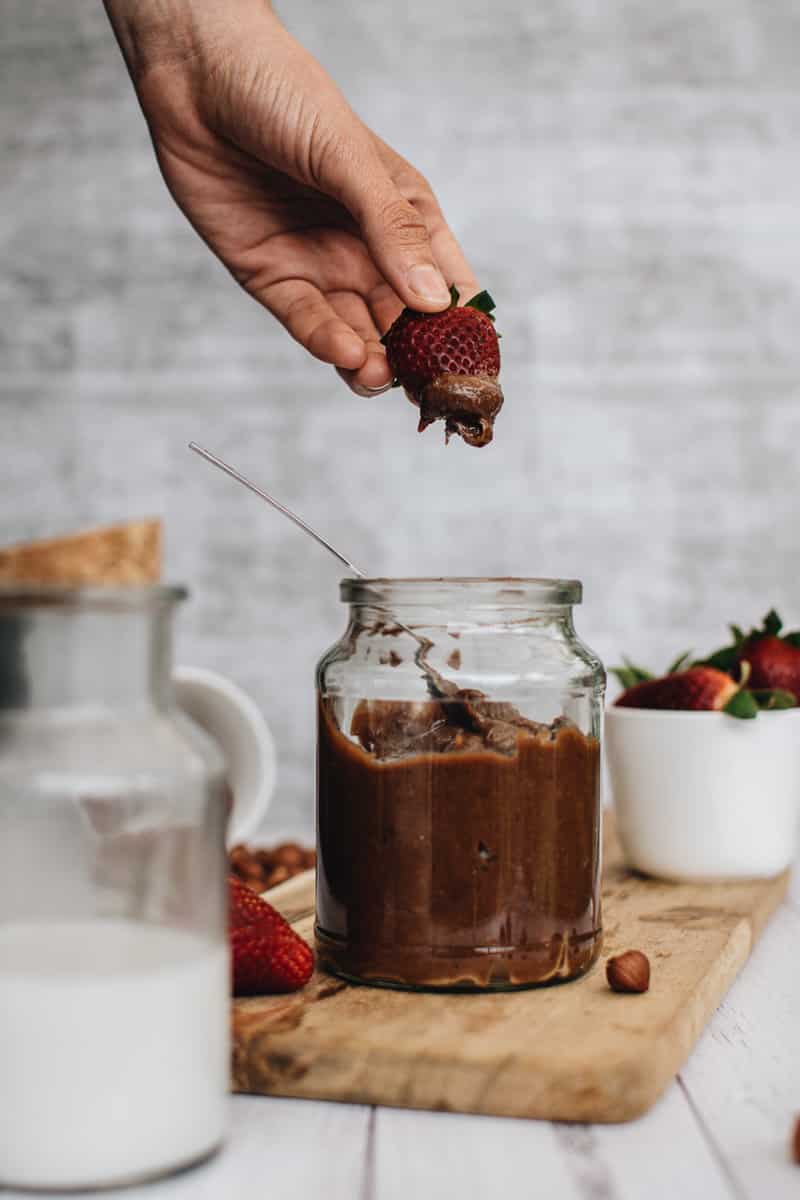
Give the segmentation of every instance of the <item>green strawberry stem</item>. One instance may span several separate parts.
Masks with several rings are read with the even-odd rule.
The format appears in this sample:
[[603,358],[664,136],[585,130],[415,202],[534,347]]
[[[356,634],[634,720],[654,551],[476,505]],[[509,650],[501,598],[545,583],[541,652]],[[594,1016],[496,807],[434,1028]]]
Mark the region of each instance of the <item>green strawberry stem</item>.
[[759,707],[752,693],[746,690],[739,690],[724,707],[723,711],[729,715],[741,719],[752,719],[758,716]]
[[667,671],[668,675],[679,673],[684,669],[689,667],[692,654],[692,650],[679,655],[669,667]]
[[481,312],[488,317],[493,322],[495,321],[494,310],[496,306],[492,297],[488,291],[484,290],[477,294],[467,302],[466,307],[471,307]]
[[652,673],[636,666],[623,656],[624,667],[610,668],[612,674],[614,674],[621,685],[626,690],[640,683],[653,679],[654,677]]
[[794,694],[782,689],[755,689],[750,692],[761,710],[777,710],[798,707]]
[[751,689],[741,688],[732,698],[723,710],[730,715],[740,719],[751,719],[756,717],[760,711],[781,710],[797,707],[796,699],[792,693],[782,689]]

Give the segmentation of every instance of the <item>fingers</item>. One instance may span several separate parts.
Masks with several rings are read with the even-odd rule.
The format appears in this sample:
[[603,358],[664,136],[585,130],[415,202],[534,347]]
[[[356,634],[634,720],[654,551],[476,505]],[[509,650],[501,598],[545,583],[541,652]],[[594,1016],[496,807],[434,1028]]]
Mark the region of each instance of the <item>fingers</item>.
[[328,298],[334,310],[364,341],[368,354],[363,365],[355,371],[339,369],[339,373],[351,389],[359,395],[375,395],[387,389],[392,381],[378,330],[364,300],[354,293],[341,291],[330,294]]
[[366,298],[375,325],[378,330],[386,332],[403,310],[403,302],[394,290],[386,282],[382,282],[377,285],[367,294]]
[[462,302],[468,300],[480,290],[479,285],[459,244],[447,223],[431,186],[426,178],[390,146],[375,134],[370,133],[382,162],[403,196],[416,208],[427,225],[435,260],[448,285],[453,284],[457,287]]
[[420,212],[404,197],[374,152],[358,171],[352,171],[340,180],[339,197],[356,219],[373,260],[383,276],[405,304],[423,311],[436,311],[446,308],[449,302],[449,288],[436,262],[427,224]]
[[287,329],[289,333],[315,357],[344,370],[356,371],[366,363],[367,349],[365,342],[346,321],[341,318],[329,302],[315,286],[302,279],[291,279],[268,285],[260,291],[257,297]]

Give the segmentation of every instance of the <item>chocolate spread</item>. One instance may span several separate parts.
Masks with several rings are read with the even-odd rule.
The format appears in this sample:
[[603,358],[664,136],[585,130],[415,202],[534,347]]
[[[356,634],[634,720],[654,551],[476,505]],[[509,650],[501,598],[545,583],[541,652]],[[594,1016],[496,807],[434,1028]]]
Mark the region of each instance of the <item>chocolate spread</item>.
[[446,442],[455,432],[468,444],[479,448],[492,441],[494,421],[503,404],[503,392],[496,379],[485,376],[462,375],[443,373],[425,387],[418,400],[410,395],[413,402],[419,403],[420,411],[419,432],[441,418],[445,423]]
[[488,701],[481,693],[455,690],[445,698],[420,701],[360,701],[352,717],[349,739],[338,726],[330,702],[322,701],[319,712],[317,942],[321,961],[333,971],[357,980],[398,986],[466,989],[525,986],[574,977],[589,968],[600,950],[599,875],[599,743],[562,717],[546,726],[526,719],[511,705]]

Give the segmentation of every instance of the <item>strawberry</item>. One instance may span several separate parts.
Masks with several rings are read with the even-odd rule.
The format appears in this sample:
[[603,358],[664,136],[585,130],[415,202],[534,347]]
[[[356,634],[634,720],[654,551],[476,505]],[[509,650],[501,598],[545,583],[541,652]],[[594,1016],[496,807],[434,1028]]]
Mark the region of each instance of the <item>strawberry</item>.
[[748,662],[750,666],[749,684],[752,688],[780,690],[792,693],[796,701],[800,696],[800,648],[793,646],[777,636],[767,635],[745,641],[738,653],[739,662]]
[[232,875],[228,877],[229,926],[231,930],[251,925],[272,922],[276,928],[285,923],[284,918],[255,891]]
[[793,697],[795,705],[800,699],[800,633],[788,633],[781,635],[782,622],[775,610],[771,610],[764,619],[760,629],[753,629],[747,635],[736,625],[731,626],[732,643],[713,654],[706,660],[708,664],[733,673],[748,671],[747,686],[757,692],[765,691],[783,698],[782,706],[788,706],[787,696]]
[[280,913],[237,879],[229,876],[229,937],[231,946],[234,996],[293,991],[303,986],[310,979],[314,965],[312,949],[294,931]]
[[237,996],[292,992],[304,986],[313,974],[314,960],[312,949],[288,925],[284,931],[264,930],[259,926],[245,926],[230,932],[230,940],[233,963],[233,994]]
[[384,336],[388,364],[395,377],[395,384],[403,387],[410,400],[420,408],[420,432],[437,419],[445,419],[447,437],[458,432],[470,445],[483,445],[492,439],[493,421],[503,402],[502,390],[496,381],[500,368],[499,343],[492,314],[494,302],[488,292],[480,292],[464,306],[458,306],[459,292],[451,286],[451,306],[441,313],[422,313],[406,307]]
[[730,703],[739,690],[739,686],[729,675],[712,667],[697,666],[655,679],[646,679],[628,688],[616,701],[617,706],[636,708],[685,710],[722,710]]
[[681,654],[659,679],[624,658],[622,667],[612,669],[625,690],[616,702],[619,706],[658,709],[701,710],[722,710],[735,718],[754,719],[760,711],[798,707],[800,695],[800,631],[779,636],[783,623],[772,609],[761,627],[747,635],[736,625],[730,626],[733,642],[703,659],[692,662],[691,652]]

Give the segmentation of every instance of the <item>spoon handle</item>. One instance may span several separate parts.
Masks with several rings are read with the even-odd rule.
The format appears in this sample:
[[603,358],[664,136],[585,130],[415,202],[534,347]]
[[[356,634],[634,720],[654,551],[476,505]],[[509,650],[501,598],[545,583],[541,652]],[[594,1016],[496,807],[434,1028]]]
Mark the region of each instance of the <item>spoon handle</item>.
[[314,539],[319,544],[329,551],[357,576],[365,578],[365,572],[360,569],[341,553],[329,542],[302,519],[223,460],[208,450],[193,442],[189,442],[189,448],[247,488],[276,509]]

